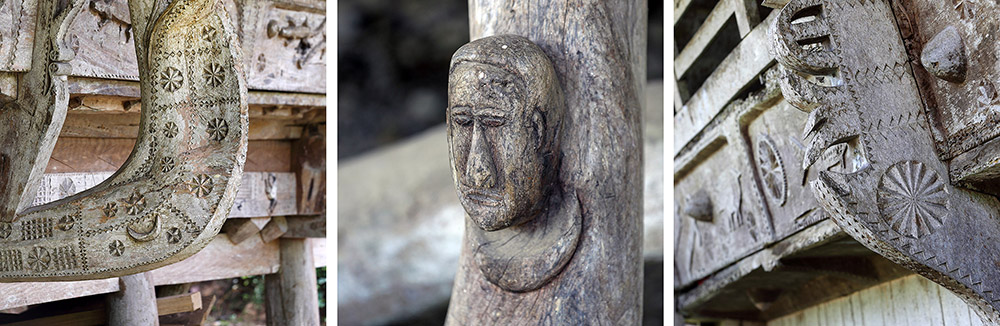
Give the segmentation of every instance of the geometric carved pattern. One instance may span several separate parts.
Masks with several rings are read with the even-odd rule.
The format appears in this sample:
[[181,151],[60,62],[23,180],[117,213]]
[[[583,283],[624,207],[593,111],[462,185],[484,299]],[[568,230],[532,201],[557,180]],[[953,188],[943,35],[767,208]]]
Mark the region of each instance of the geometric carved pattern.
[[167,232],[167,242],[173,244],[179,243],[182,239],[183,236],[181,230],[175,227],[170,229]]
[[29,253],[27,257],[27,264],[30,269],[36,272],[40,272],[46,270],[51,262],[52,258],[49,252],[46,248],[42,247],[34,247]]
[[22,268],[22,259],[20,250],[12,249],[14,250],[0,250],[0,272],[9,272],[20,271]]
[[52,254],[52,268],[55,270],[64,270],[68,269],[77,268],[78,266],[77,256],[73,246],[62,246],[55,249]]
[[217,141],[222,141],[226,136],[229,130],[227,122],[224,119],[216,118],[208,123],[207,127],[207,131],[209,134],[211,139]]
[[10,236],[13,230],[11,223],[7,222],[0,222],[0,239],[5,239]]
[[109,244],[109,253],[114,256],[120,256],[123,254],[125,247],[124,249],[124,244],[119,240],[115,240]]
[[22,240],[31,240],[45,238],[52,236],[55,225],[52,218],[47,217],[43,217],[27,221],[24,222],[22,228]]
[[213,62],[208,65],[205,69],[203,75],[207,83],[212,86],[216,87],[221,86],[225,78],[224,69],[222,65]]
[[159,80],[162,87],[166,90],[170,92],[176,91],[178,89],[183,85],[183,76],[180,70],[173,67],[169,67],[159,75]]
[[787,196],[787,189],[785,173],[782,161],[773,143],[767,135],[761,134],[757,146],[757,158],[758,168],[760,171],[766,194],[779,205],[783,205]]
[[130,197],[126,198],[122,203],[122,205],[125,209],[127,214],[131,215],[135,215],[144,209],[145,203],[145,199],[143,195],[139,193],[133,193]]
[[197,176],[188,183],[189,192],[193,194],[198,197],[204,197],[211,193],[213,189],[213,183],[212,178],[204,174],[202,174]]
[[926,168],[922,163],[914,161],[903,161],[890,166],[881,179],[878,186],[878,204],[881,218],[891,225],[892,229],[901,234],[913,238],[919,238],[933,232],[941,226],[948,213],[948,198],[945,189],[945,181],[933,170]]

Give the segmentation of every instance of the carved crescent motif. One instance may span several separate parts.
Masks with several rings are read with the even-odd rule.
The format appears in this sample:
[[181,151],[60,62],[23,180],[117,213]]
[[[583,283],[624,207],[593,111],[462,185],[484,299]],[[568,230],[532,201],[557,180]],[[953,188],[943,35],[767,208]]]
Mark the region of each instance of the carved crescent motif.
[[[49,261],[39,258],[27,264],[16,261],[0,265],[0,281],[43,281],[105,278],[143,272],[184,259],[200,250],[218,233],[234,201],[246,157],[248,120],[245,83],[236,37],[219,0],[173,0],[159,16],[152,1],[130,1],[140,74],[142,108],[139,134],[130,157],[112,177],[97,186],[67,198],[37,207],[28,207],[65,118],[68,98],[66,78],[44,64],[58,67],[73,57],[71,49],[61,44],[67,25],[87,1],[73,0],[67,8],[58,9],[54,0],[40,4],[35,52],[50,55],[36,57],[19,94],[27,94],[16,101],[21,109],[0,111],[0,136],[5,144],[0,152],[12,161],[0,185],[0,221],[9,223],[14,232],[0,239],[0,261],[19,260],[31,253],[60,252]],[[73,225],[65,229],[52,227],[60,217],[75,214]],[[38,94],[38,84],[46,85],[44,94]],[[204,30],[219,31],[205,35]]]

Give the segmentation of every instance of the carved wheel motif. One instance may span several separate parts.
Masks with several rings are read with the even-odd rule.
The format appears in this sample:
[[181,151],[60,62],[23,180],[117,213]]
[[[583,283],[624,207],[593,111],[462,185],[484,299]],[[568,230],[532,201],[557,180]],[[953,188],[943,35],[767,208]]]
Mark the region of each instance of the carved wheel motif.
[[30,251],[27,257],[27,263],[30,268],[36,272],[40,272],[46,269],[52,260],[51,255],[46,248],[42,247],[34,247],[32,251]]
[[770,199],[780,205],[785,203],[787,196],[787,188],[785,172],[782,161],[774,144],[767,135],[761,134],[757,146],[757,164],[766,193]]
[[164,135],[168,138],[173,138],[178,134],[179,130],[178,126],[173,122],[167,122],[164,127]]
[[216,141],[220,141],[224,140],[229,130],[228,125],[225,120],[217,118],[208,123],[207,130],[211,138]]
[[125,249],[124,245],[121,240],[115,240],[109,244],[109,253],[112,255],[117,257],[122,255]]
[[208,84],[215,87],[221,86],[225,79],[224,68],[222,65],[213,62],[208,65],[204,70],[203,76]]
[[106,218],[113,218],[116,216],[117,210],[117,203],[115,202],[109,202],[102,207],[102,211],[104,214]]
[[204,197],[210,194],[213,189],[213,182],[211,178],[207,175],[202,174],[197,176],[188,183],[189,192],[194,195],[198,197]]
[[173,67],[167,67],[159,76],[159,82],[162,87],[166,90],[170,92],[176,91],[178,89],[183,85],[183,76],[180,70]]
[[161,160],[161,171],[164,173],[170,172],[174,167],[175,166],[175,162],[173,158],[171,157],[163,157]]
[[122,206],[125,208],[127,214],[131,215],[135,215],[142,211],[145,205],[145,199],[142,194],[135,193],[126,199],[125,199]]
[[71,230],[74,226],[76,221],[76,218],[72,215],[69,215],[61,217],[57,224],[57,228],[63,231],[67,231]]
[[941,226],[948,213],[948,200],[945,188],[945,182],[936,171],[927,168],[922,163],[914,161],[903,161],[890,166],[881,179],[878,186],[878,206],[880,213],[880,217],[890,225],[892,229],[901,234],[913,238],[918,238],[932,233]]
[[182,233],[180,229],[175,227],[169,229],[166,234],[167,242],[173,244],[179,243],[182,239]]

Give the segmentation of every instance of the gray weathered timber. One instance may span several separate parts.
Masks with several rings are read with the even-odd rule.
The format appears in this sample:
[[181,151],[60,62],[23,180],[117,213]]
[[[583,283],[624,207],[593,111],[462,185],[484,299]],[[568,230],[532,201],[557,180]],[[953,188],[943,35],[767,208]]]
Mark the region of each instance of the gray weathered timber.
[[119,277],[119,291],[108,295],[106,299],[107,303],[108,325],[144,325],[159,326],[159,321],[156,296],[152,280],[149,273],[141,273]]
[[320,325],[315,268],[311,248],[305,239],[280,239],[280,268],[278,274],[270,274],[265,276],[267,321],[267,325],[292,325],[315,326]]
[[130,157],[112,177],[91,189],[54,202],[29,208],[66,113],[68,98],[66,76],[71,68],[66,62],[73,57],[73,47],[64,43],[69,23],[86,7],[84,1],[49,1],[39,4],[39,18],[33,67],[21,81],[19,96],[0,116],[5,129],[0,158],[3,163],[0,242],[3,247],[0,281],[36,281],[92,279],[132,274],[180,261],[204,247],[218,232],[235,199],[246,157],[248,120],[245,85],[237,43],[225,10],[218,1],[204,0],[148,1],[137,0],[130,3],[142,98],[148,109],[142,111],[138,139]]
[[[930,12],[952,15],[949,8],[930,10],[931,4],[920,5],[898,19],[887,1],[855,1],[793,0],[786,5],[770,27],[770,44],[782,68],[782,92],[790,102],[809,114],[803,136],[810,138],[802,168],[820,169],[818,177],[810,183],[818,200],[848,234],[873,251],[951,290],[972,307],[986,324],[1000,324],[1000,277],[996,274],[1000,253],[997,238],[1000,234],[1000,202],[996,197],[954,186],[949,179],[949,166],[942,159],[980,143],[979,139],[993,137],[997,132],[992,123],[967,124],[975,119],[986,123],[992,113],[961,104],[975,96],[950,87],[961,87],[950,78],[927,81],[927,75],[914,76],[920,56],[909,55],[902,37],[909,37],[916,25],[929,37],[946,27],[925,22]],[[995,69],[995,42],[979,43],[977,38],[964,38],[964,46],[977,56],[970,57],[966,80],[973,81],[997,75],[980,68]],[[837,144],[845,144],[854,154],[856,163],[839,172],[814,164],[824,151]],[[965,28],[995,24],[987,21],[974,22],[971,5],[963,3],[955,7],[965,22],[958,34],[966,33]],[[957,96],[945,102],[925,107],[927,90]],[[982,11],[995,12],[990,3]],[[906,16],[916,12],[922,15]]]
[[537,45],[551,60],[566,100],[560,149],[562,158],[555,183],[563,188],[563,201],[575,191],[582,216],[581,235],[573,256],[559,274],[538,289],[526,292],[513,292],[491,283],[480,269],[474,253],[477,243],[471,231],[480,227],[474,219],[466,219],[466,232],[446,324],[451,325],[484,324],[638,324],[641,317],[642,169],[641,95],[644,88],[646,1],[587,1],[571,4],[558,1],[508,1],[470,0],[471,32],[473,40],[488,36],[508,34],[523,36]]
[[21,1],[0,1],[0,71],[7,71],[22,72],[30,69],[35,33],[35,21],[39,0],[25,0]]

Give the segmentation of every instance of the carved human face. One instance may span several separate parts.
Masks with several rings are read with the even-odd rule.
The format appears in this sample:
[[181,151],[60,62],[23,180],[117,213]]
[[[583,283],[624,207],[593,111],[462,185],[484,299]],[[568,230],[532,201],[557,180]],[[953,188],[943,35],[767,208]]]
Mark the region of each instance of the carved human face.
[[449,79],[449,106],[447,116],[448,134],[453,172],[460,200],[467,213],[484,230],[493,231],[520,224],[537,215],[544,194],[543,159],[539,150],[543,135],[541,117],[527,106],[523,80],[495,66],[477,63],[464,62],[456,66]]

